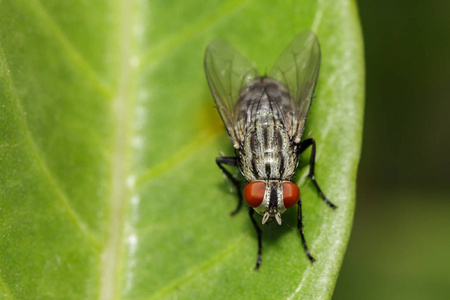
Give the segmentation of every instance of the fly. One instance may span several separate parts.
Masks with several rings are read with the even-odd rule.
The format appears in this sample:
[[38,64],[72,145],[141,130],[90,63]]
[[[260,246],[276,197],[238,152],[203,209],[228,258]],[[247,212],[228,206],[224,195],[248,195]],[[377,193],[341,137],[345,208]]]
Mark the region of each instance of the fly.
[[[312,146],[309,176],[316,189],[326,204],[335,210],[335,205],[329,201],[320,188],[314,175],[316,144],[313,138],[301,140],[312,100],[320,68],[320,47],[316,35],[309,30],[298,35],[280,56],[267,76],[261,76],[242,55],[226,42],[219,40],[212,41],[206,49],[204,64],[207,80],[218,110],[235,149],[236,157],[218,157],[215,161],[222,171],[236,187],[239,201],[232,215],[236,214],[240,209],[244,198],[249,207],[249,215],[258,237],[258,249],[256,269],[260,268],[262,252],[262,232],[254,217],[255,211],[262,216],[262,225],[273,220],[282,225],[281,214],[294,205],[298,205],[297,227],[299,231],[305,253],[311,262],[315,261],[308,248],[303,231],[302,216],[302,206],[299,187],[291,181],[298,166],[299,156],[307,147]],[[247,183],[242,193],[241,184],[223,165],[237,166]]]

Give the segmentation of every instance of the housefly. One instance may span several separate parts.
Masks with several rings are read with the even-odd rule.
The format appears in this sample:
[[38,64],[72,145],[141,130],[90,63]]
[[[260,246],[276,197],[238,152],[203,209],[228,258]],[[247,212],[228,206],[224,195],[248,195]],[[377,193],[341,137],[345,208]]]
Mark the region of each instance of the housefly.
[[[294,205],[298,205],[297,227],[299,231],[305,253],[311,262],[315,261],[308,248],[303,231],[302,218],[302,206],[299,187],[291,181],[298,166],[299,155],[311,145],[309,177],[320,195],[327,205],[335,210],[336,206],[330,202],[321,190],[314,175],[316,144],[313,138],[301,139],[312,100],[320,68],[320,47],[317,37],[310,30],[301,33],[291,42],[278,59],[275,65],[266,76],[261,76],[241,54],[226,42],[219,40],[212,41],[207,48],[204,63],[206,78],[220,115],[235,149],[236,157],[218,157],[215,161],[222,171],[236,187],[239,201],[237,207],[231,214],[237,213],[241,209],[243,197],[249,207],[249,215],[258,237],[258,251],[256,269],[260,268],[262,251],[262,232],[254,217],[255,211],[262,216],[262,224],[275,220],[279,224],[283,223],[281,214]],[[223,165],[237,166],[247,183],[242,194],[241,183]]]

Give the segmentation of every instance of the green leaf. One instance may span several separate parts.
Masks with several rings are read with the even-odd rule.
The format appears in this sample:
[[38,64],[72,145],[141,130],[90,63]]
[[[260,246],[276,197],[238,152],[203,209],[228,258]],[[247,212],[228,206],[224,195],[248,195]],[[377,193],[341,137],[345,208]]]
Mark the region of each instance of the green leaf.
[[[221,299],[271,299],[275,298],[330,299],[349,237],[354,208],[356,171],[361,147],[364,80],[362,41],[355,3],[349,0],[287,1],[279,2],[255,0],[207,1],[105,1],[16,0],[0,2],[0,296],[7,299]],[[228,215],[237,203],[213,160],[221,150],[231,155],[232,148],[215,108],[204,77],[202,60],[206,44],[215,37],[227,40],[265,72],[294,36],[305,29],[311,29],[317,33],[322,49],[322,67],[306,130],[315,138],[318,146],[316,177],[325,193],[339,207],[335,212],[326,206],[305,177],[306,166],[299,177],[304,205],[304,230],[312,253],[318,261],[313,265],[307,260],[296,228],[295,208],[284,214],[284,226],[272,224],[263,227],[263,261],[260,271],[254,271],[257,247],[256,236],[245,209],[233,218]]]

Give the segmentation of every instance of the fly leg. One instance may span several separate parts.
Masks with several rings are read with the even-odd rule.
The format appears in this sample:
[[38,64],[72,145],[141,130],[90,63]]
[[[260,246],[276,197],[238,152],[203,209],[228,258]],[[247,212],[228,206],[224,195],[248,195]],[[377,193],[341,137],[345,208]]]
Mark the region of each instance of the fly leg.
[[299,198],[298,203],[297,201],[298,207],[297,228],[299,231],[301,238],[304,250],[309,260],[313,263],[315,262],[315,260],[310,253],[307,245],[303,230],[302,211],[302,207],[301,198]]
[[237,166],[238,166],[238,158],[236,157],[216,157],[216,162],[219,167],[222,171],[234,185],[236,189],[238,196],[238,202],[237,206],[231,213],[232,217],[233,216],[239,211],[242,206],[243,199],[242,198],[241,187],[240,182],[233,177],[233,175],[222,165]]
[[254,218],[254,209],[251,207],[249,207],[249,215],[251,219],[253,225],[256,231],[258,240],[258,252],[257,259],[255,267],[255,269],[259,269],[261,263],[262,253],[262,232]]
[[336,210],[337,206],[332,203],[324,194],[318,184],[315,178],[315,162],[316,146],[315,141],[312,137],[307,139],[300,143],[299,148],[299,154],[300,154],[304,151],[310,146],[312,145],[312,149],[310,159],[310,168],[309,175],[308,175],[311,179],[315,187],[319,194],[328,206]]

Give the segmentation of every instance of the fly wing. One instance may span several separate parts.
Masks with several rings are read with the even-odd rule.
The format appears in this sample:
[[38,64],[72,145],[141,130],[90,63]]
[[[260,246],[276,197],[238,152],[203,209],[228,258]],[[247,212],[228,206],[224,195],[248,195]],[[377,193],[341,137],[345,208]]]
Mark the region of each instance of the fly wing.
[[209,45],[206,50],[204,62],[204,66],[207,80],[217,108],[235,148],[239,150],[240,141],[238,137],[242,136],[236,132],[237,129],[235,125],[237,121],[236,104],[239,98],[240,91],[246,86],[249,81],[258,76],[257,72],[243,56],[229,44],[221,40],[214,40]]
[[304,130],[306,119],[308,115],[314,91],[318,77],[320,65],[320,48],[318,40],[315,34],[310,31],[304,31],[297,36],[288,46],[278,59],[275,65],[269,73],[269,77],[273,78],[284,84],[288,89],[290,96],[290,104],[282,108],[285,120],[285,124],[290,124],[287,128],[291,138],[295,143],[299,143]]

